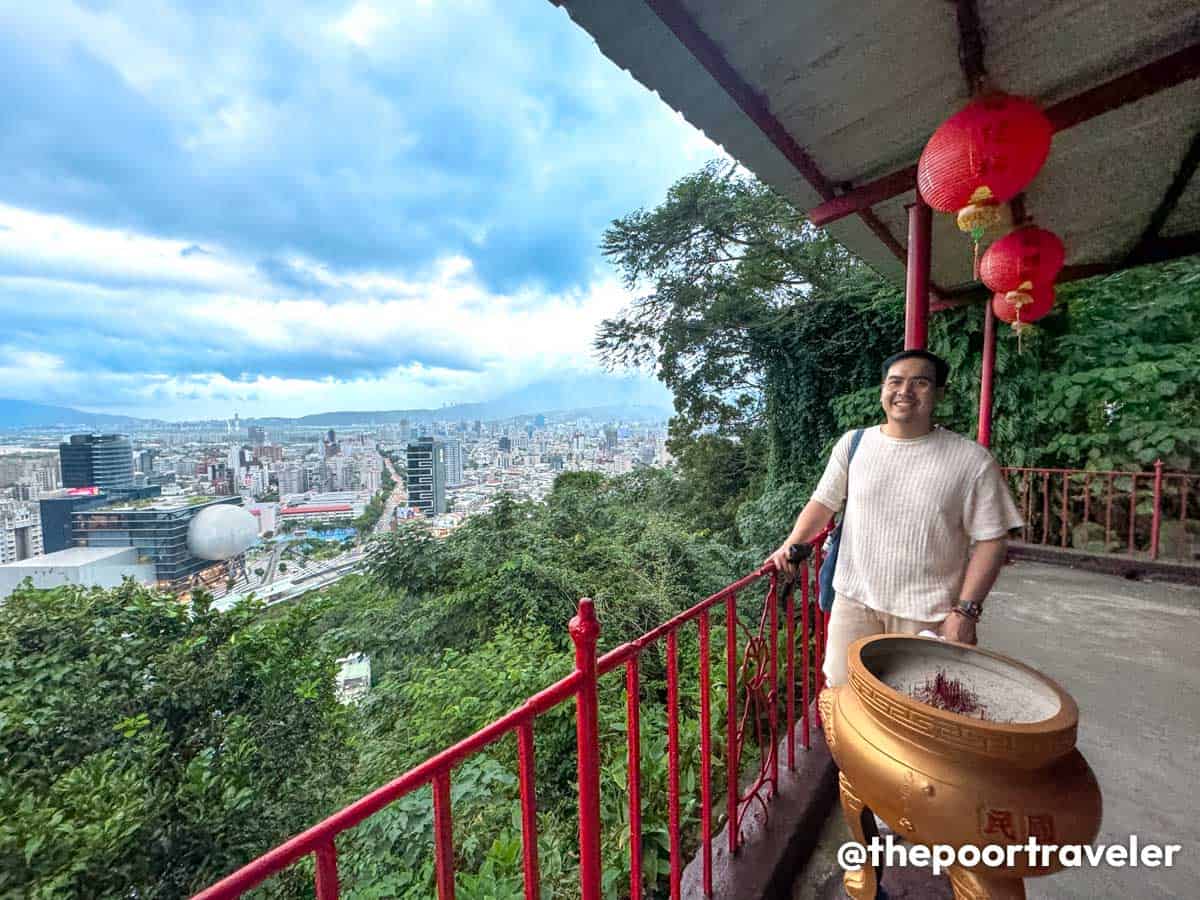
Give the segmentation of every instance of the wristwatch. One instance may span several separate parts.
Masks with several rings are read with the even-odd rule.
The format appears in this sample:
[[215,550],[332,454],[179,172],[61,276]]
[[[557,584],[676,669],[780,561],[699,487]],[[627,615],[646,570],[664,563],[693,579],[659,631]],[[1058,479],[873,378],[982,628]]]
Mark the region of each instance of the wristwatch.
[[967,601],[952,607],[952,612],[958,612],[977,622],[980,620],[982,613],[982,604],[976,601]]

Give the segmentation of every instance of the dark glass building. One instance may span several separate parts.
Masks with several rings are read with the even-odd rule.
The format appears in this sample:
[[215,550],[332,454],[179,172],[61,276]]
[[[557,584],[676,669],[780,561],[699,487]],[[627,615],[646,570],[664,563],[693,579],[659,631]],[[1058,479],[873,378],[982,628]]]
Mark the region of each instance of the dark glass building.
[[106,491],[124,491],[134,488],[132,445],[128,436],[112,434],[81,434],[71,436],[69,442],[60,443],[61,467],[64,487],[77,488],[94,486]]
[[74,512],[72,516],[72,531],[75,546],[92,547],[134,547],[155,564],[158,583],[172,590],[181,590],[189,586],[192,576],[219,563],[192,556],[187,547],[188,528],[194,516],[205,508],[224,503],[241,506],[240,497],[227,497],[194,504],[183,502],[161,502],[143,506],[136,504],[118,505]]
[[443,443],[430,438],[410,443],[407,448],[407,478],[408,506],[420,510],[427,518],[446,512],[445,488],[447,474],[446,467],[446,449]]
[[73,512],[100,507],[110,502],[110,498],[102,492],[91,494],[76,494],[67,489],[39,499],[44,552],[51,553],[67,549],[73,545]]

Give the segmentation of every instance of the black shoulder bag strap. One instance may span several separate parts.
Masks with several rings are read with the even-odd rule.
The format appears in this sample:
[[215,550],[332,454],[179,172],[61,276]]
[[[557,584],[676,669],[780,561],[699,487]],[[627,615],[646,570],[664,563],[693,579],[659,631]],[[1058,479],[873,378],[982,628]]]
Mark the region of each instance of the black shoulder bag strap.
[[819,578],[819,604],[822,611],[826,613],[830,612],[834,601],[833,581],[839,552],[840,543],[848,509],[849,493],[849,476],[850,466],[865,429],[857,429],[852,438],[848,456],[846,478],[846,490],[841,517],[831,536],[829,550],[822,562]]

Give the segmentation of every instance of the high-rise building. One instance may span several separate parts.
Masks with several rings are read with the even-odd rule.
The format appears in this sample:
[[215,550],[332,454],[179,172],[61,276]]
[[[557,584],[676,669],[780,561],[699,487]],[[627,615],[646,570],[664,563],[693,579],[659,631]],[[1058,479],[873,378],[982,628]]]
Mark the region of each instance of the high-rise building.
[[328,459],[326,463],[327,477],[326,490],[335,491],[351,491],[357,488],[357,471],[354,461],[351,457],[337,456]]
[[618,432],[616,428],[610,427],[606,427],[604,431],[606,449],[611,450],[615,450],[618,445]]
[[265,429],[261,426],[253,425],[248,427],[247,431],[249,444],[254,447],[260,447],[266,444],[266,434]]
[[303,467],[295,463],[283,464],[279,469],[277,476],[279,493],[280,497],[304,493],[308,488],[307,472]]
[[127,436],[114,434],[82,434],[71,436],[69,441],[59,444],[63,486],[70,488],[95,486],[107,491],[118,491],[132,489],[134,485],[132,444]]
[[512,448],[512,444],[511,439],[507,436],[501,436],[498,440],[498,449],[502,452],[510,452]]
[[407,487],[410,507],[417,509],[428,518],[445,512],[446,455],[445,445],[431,438],[427,438],[409,444],[407,448]]
[[43,555],[42,531],[39,504],[35,502],[26,502],[15,500],[0,500],[0,563],[9,563]]
[[382,468],[367,466],[362,466],[359,470],[359,488],[364,491],[374,495],[381,489],[382,483]]
[[135,473],[141,473],[147,475],[154,474],[154,460],[157,455],[157,451],[153,449],[142,449],[134,453],[134,467]]
[[227,458],[227,467],[228,475],[235,489],[241,485],[243,470],[245,462],[243,450],[239,445],[236,444],[230,447]]
[[461,486],[464,480],[463,471],[463,462],[462,443],[456,439],[450,439],[445,442],[446,458],[446,482],[448,486]]

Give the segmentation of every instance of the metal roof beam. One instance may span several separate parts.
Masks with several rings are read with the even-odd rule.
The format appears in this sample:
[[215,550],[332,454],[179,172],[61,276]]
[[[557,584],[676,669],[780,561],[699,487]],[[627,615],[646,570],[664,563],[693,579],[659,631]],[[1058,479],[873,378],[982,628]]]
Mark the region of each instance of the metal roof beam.
[[974,96],[982,89],[987,75],[984,62],[985,35],[980,19],[976,0],[954,0],[956,7],[956,17],[959,34],[959,60],[967,86],[969,95]]
[[[1046,113],[1056,131],[1063,131],[1088,120],[1200,76],[1200,43],[1189,46],[1166,57],[1049,107]],[[868,210],[874,205],[915,189],[917,166],[913,165],[854,188],[815,207],[809,213],[809,218],[815,226],[822,227],[851,214]]]
[[1164,225],[1200,166],[1200,132],[1197,132],[1192,140],[1177,172],[1152,215],[1146,228],[1130,256],[1136,258],[1156,242]]

